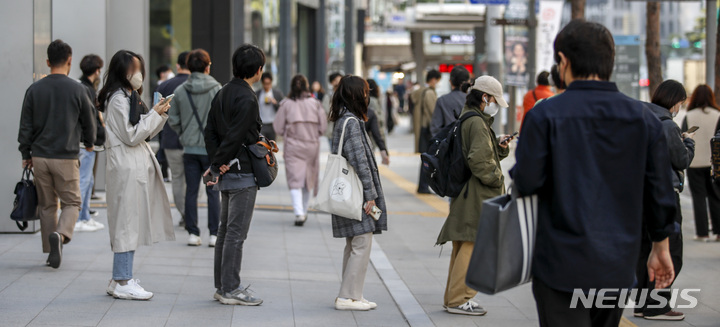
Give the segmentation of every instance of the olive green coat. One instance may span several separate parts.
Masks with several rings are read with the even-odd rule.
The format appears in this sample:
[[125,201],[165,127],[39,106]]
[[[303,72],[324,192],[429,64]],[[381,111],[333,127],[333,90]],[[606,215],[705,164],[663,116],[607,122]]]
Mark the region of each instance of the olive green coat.
[[481,117],[472,117],[464,121],[461,126],[462,144],[463,152],[472,175],[459,196],[452,199],[449,215],[438,237],[437,244],[443,244],[450,241],[456,241],[475,242],[478,225],[483,201],[501,195],[505,193],[504,179],[501,167],[500,161],[508,156],[509,149],[498,146],[499,141],[491,127],[494,119],[488,115],[484,114],[479,108],[473,108],[465,106],[461,115],[473,111],[480,113]]

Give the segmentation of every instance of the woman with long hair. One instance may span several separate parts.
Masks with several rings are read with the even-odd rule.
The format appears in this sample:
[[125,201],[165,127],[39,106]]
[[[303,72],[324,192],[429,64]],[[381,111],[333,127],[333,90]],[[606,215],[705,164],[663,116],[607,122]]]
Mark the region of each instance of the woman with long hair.
[[324,110],[320,102],[310,94],[307,79],[302,75],[296,75],[291,82],[291,90],[287,98],[281,102],[273,124],[275,132],[284,137],[284,149],[283,153],[288,184],[290,190],[294,212],[296,219],[295,226],[303,226],[307,218],[308,206],[311,189],[317,196],[317,190],[319,171],[319,160],[320,146],[319,139],[323,134],[327,125],[327,121]]
[[696,232],[695,241],[709,241],[708,212],[708,207],[715,237],[714,241],[720,241],[720,193],[714,184],[711,175],[711,156],[710,141],[717,132],[717,128],[720,117],[720,108],[717,104],[712,89],[707,85],[698,85],[693,92],[688,105],[689,109],[683,124],[684,128],[695,126],[699,127],[694,138],[699,145],[695,149],[695,155],[687,171],[693,204]]
[[168,118],[167,112],[170,106],[162,101],[149,110],[140,98],[145,72],[143,57],[128,50],[120,50],[111,59],[105,77],[104,85],[99,94],[99,104],[106,113],[107,140],[105,144],[107,157],[106,172],[106,190],[108,219],[111,248],[114,253],[112,278],[107,289],[107,293],[121,299],[149,300],[154,294],[144,290],[132,275],[134,253],[139,245],[151,245],[156,242],[175,239],[168,199],[163,182],[160,167],[150,145],[145,141],[160,133]]
[[[378,305],[363,298],[363,291],[372,243],[372,235],[387,230],[387,210],[377,165],[364,125],[367,119],[369,86],[365,80],[357,76],[348,75],[342,78],[333,95],[329,119],[336,124],[333,132],[332,153],[338,153],[342,137],[341,154],[355,170],[363,186],[364,210],[360,221],[335,215],[332,216],[333,237],[346,239],[343,262],[341,289],[334,305],[337,310],[354,310],[365,311],[375,309]],[[382,211],[377,220],[370,215],[375,206]]]

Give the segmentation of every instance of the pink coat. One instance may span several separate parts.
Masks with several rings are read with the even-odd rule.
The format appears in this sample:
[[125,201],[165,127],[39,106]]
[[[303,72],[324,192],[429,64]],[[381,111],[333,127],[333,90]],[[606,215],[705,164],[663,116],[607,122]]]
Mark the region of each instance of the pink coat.
[[286,99],[281,102],[273,124],[275,132],[284,137],[284,143],[282,147],[288,184],[290,189],[299,189],[305,186],[316,195],[319,175],[319,161],[320,143],[319,139],[325,131],[327,123],[324,109],[319,101],[311,97],[306,97],[295,100]]

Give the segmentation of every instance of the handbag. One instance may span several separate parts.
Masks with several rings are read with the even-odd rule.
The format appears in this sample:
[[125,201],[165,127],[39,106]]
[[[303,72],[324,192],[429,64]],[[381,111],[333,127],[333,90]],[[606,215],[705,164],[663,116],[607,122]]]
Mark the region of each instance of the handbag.
[[535,243],[538,204],[537,195],[522,197],[513,189],[511,194],[506,194],[483,201],[480,219],[474,247],[466,277],[466,284],[477,291],[487,294],[495,294],[529,282],[531,278],[531,265]]
[[246,147],[248,151],[252,167],[255,180],[258,187],[267,187],[271,185],[277,177],[278,171],[278,165],[274,153],[278,153],[278,148],[274,140],[269,140],[261,134],[258,142]]
[[343,143],[347,124],[350,119],[357,119],[352,117],[345,120],[343,126],[338,148],[338,154],[329,154],[326,168],[324,176],[318,187],[318,193],[313,207],[318,210],[342,217],[355,220],[362,221],[363,189],[360,179],[354,169],[342,155]]
[[17,183],[14,190],[15,198],[12,212],[10,216],[16,223],[19,229],[23,232],[28,226],[28,221],[36,220],[40,217],[37,215],[38,199],[36,187],[33,180],[34,176],[31,169],[26,167],[23,171],[21,181]]

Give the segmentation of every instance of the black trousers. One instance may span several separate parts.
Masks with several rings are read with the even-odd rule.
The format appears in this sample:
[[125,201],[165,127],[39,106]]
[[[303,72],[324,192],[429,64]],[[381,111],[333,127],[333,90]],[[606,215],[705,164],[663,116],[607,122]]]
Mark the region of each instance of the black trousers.
[[618,306],[617,299],[615,304],[607,300],[602,303],[608,305],[613,305],[613,308],[586,308],[582,307],[582,302],[578,302],[578,308],[572,308],[570,307],[573,294],[553,289],[538,279],[534,279],[532,283],[533,292],[536,302],[540,326],[545,327],[617,327],[622,317],[623,309]]
[[[430,141],[432,138],[429,127],[424,127],[420,129],[419,145],[419,152],[423,153],[427,151],[430,144]],[[418,192],[422,192],[426,193],[429,192],[429,187],[428,183],[429,183],[428,179],[422,171],[422,162],[421,164],[419,177],[418,188]]]
[[710,218],[712,224],[714,234],[720,234],[720,193],[712,181],[711,170],[710,166],[705,168],[691,168],[687,169],[687,173],[689,181],[689,187],[691,192],[694,212],[694,217],[697,236],[708,236],[709,232],[708,223],[708,208],[709,206]]
[[[637,263],[636,272],[636,278],[638,283],[636,287],[638,290],[636,298],[632,300],[637,304],[634,310],[635,314],[641,312],[646,316],[654,316],[664,314],[672,310],[670,304],[671,292],[661,292],[658,294],[667,299],[667,306],[660,308],[648,308],[648,306],[655,306],[660,303],[648,296],[644,302],[640,298],[643,289],[647,289],[648,295],[655,287],[655,282],[650,282],[649,279],[647,267],[648,258],[652,249],[652,242],[646,234],[643,234],[641,245],[641,252]],[[676,280],[683,265],[683,243],[682,232],[669,236],[669,245],[671,257],[674,266],[675,278]],[[677,196],[677,208],[676,221],[681,224],[682,220],[679,193]],[[672,284],[667,287],[667,289],[671,288]]]

